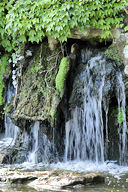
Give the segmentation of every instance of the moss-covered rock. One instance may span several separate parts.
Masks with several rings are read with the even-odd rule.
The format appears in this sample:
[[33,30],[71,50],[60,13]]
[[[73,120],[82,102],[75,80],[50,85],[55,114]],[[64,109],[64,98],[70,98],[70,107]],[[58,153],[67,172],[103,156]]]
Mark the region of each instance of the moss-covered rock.
[[[118,65],[120,66],[121,65],[123,61],[122,57],[120,57],[119,52],[119,46],[118,48],[117,44],[113,44],[111,45],[110,45],[108,49],[105,51],[105,56],[109,59],[115,60]],[[122,46],[124,46],[123,44]]]
[[21,83],[18,88],[18,92],[14,99],[13,98],[6,108],[6,111],[9,115],[10,111],[13,114],[10,114],[12,119],[18,119],[35,120],[33,121],[39,120],[43,120],[47,119],[52,123],[53,123],[55,116],[56,112],[56,108],[60,100],[59,101],[59,96],[58,92],[55,87],[55,78],[58,71],[60,61],[62,57],[61,54],[60,47],[56,48],[56,50],[52,51],[49,49],[48,44],[47,42],[43,42],[37,49],[31,61],[27,64],[27,68],[25,70],[21,79]]
[[111,32],[112,37],[113,41],[112,45],[109,46],[105,53],[106,57],[110,59],[115,60],[120,67],[122,64],[123,68],[125,65],[128,65],[128,60],[126,52],[128,44],[128,33],[125,33],[123,32],[119,29],[113,29]]

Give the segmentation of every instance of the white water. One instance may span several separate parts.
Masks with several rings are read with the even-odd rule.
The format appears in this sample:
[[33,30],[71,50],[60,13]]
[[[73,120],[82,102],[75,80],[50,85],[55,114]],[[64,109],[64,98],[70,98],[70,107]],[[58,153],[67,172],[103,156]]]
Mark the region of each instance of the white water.
[[[28,156],[28,161],[27,163],[37,164],[39,161],[43,161],[42,162],[48,163],[50,158],[51,158],[52,154],[51,153],[51,149],[55,148],[53,147],[54,143],[50,143],[50,142],[45,134],[41,133],[42,134],[41,139],[41,144],[39,144],[39,135],[40,125],[39,121],[35,121],[33,125],[32,127],[31,125],[30,137],[32,149],[29,151]],[[39,148],[40,146],[41,148],[41,149]],[[40,160],[38,159],[40,158]]]
[[108,128],[108,118],[109,104],[109,98],[105,98],[103,101],[104,108],[105,114],[105,133],[106,135],[104,143],[105,141],[105,150],[104,148],[105,159],[109,158],[108,157],[108,145],[109,141]]
[[32,150],[29,152],[28,157],[28,162],[34,163],[38,163],[38,158],[37,154],[38,150],[38,140],[39,126],[39,121],[35,121],[34,125],[31,127],[31,132],[30,132],[32,139]]
[[[104,83],[105,73],[105,60],[101,58],[103,57],[98,55],[98,56],[91,59],[87,66],[86,71],[84,71],[85,81],[85,85],[83,89],[82,91],[81,89],[81,94],[84,99],[83,98],[83,103],[81,107],[77,107],[72,111],[71,118],[66,124],[65,128],[66,130],[65,151],[65,161],[72,160],[72,159],[79,160],[91,160],[97,162],[104,162],[104,142],[103,129],[102,108],[102,95]],[[92,75],[92,70],[94,70],[97,64],[101,67],[100,81],[96,77],[95,82]],[[100,84],[99,85],[97,90],[96,83]]]
[[64,162],[66,163],[59,162],[55,164],[51,164],[51,168],[57,169],[61,169],[75,171],[84,172],[82,173],[94,172],[111,173],[109,174],[121,176],[123,174],[128,173],[128,167],[122,166],[120,166],[115,163],[111,161],[110,162],[108,161],[107,163],[107,161],[103,163],[95,163],[91,161],[67,161],[69,162]]
[[[16,125],[15,126],[11,119],[6,115],[8,114],[5,114],[5,120],[4,118],[5,124],[5,133],[4,137],[1,141],[1,149],[4,148],[6,148],[10,146],[13,146],[17,137],[17,136],[19,129]],[[13,88],[10,84],[9,82],[7,94],[7,99],[6,103],[10,103],[9,102],[14,94],[15,94],[15,90]]]
[[126,104],[125,99],[126,101],[125,94],[125,88],[121,73],[118,73],[117,76],[117,92],[118,108],[118,115],[119,127],[118,131],[119,135],[119,143],[120,159],[120,164],[125,163],[125,158],[127,151],[127,143],[126,145],[127,137],[127,130],[126,119],[125,108]]
[[[109,102],[109,98],[104,99],[104,102],[102,96],[105,83],[105,79],[107,72],[105,69],[105,67],[107,64],[106,60],[102,57],[102,53],[90,59],[87,64],[86,69],[81,76],[85,77],[84,78],[84,85],[81,91],[81,97],[83,98],[83,102],[80,107],[75,107],[71,112],[71,116],[70,120],[66,122],[65,129],[66,134],[65,143],[65,151],[64,158],[66,162],[73,160],[78,161],[88,161],[103,164],[104,162],[104,156],[107,160],[108,146],[109,141],[108,124]],[[121,72],[118,71],[116,75],[117,81],[117,85],[116,89],[117,93],[118,109],[118,117],[120,113],[123,117],[123,124],[119,123],[119,152],[120,158],[119,163],[124,164],[125,162],[127,149],[126,144],[127,126],[126,126],[125,103],[125,89],[122,77]],[[103,117],[102,113],[103,107],[105,112],[105,126],[103,123]],[[104,131],[105,133],[105,139],[104,136]],[[84,60],[84,56],[82,59]]]

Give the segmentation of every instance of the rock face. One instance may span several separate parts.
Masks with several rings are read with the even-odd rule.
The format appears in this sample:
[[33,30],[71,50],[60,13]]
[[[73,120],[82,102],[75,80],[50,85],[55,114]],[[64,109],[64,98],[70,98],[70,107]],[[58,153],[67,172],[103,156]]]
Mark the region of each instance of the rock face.
[[[112,30],[111,31],[111,36],[109,37],[108,38],[109,41],[113,41],[112,45],[109,50],[108,58],[113,59],[120,62],[121,61],[125,66],[128,65],[128,33],[125,33],[123,30],[119,29],[114,29]],[[103,31],[98,29],[91,28],[89,29],[85,29],[85,31],[83,32],[81,32],[77,29],[73,31],[72,32],[72,38],[77,39],[86,40],[95,39],[99,39],[103,33]]]
[[[18,84],[17,91],[15,95],[13,100],[6,108],[6,110],[9,115],[10,112],[10,116],[13,120],[18,119],[17,123],[19,127],[24,127],[24,123],[23,125],[24,120],[29,120],[34,121],[41,120],[43,121],[47,119],[51,122],[52,122],[59,100],[56,89],[55,88],[55,77],[57,73],[61,57],[61,53],[60,48],[56,48],[56,50],[54,51],[50,51],[48,44],[44,42],[43,44],[34,48],[32,48],[32,53],[31,55],[27,55],[27,49],[26,53],[26,57],[22,63],[22,74],[18,80]],[[26,60],[29,58],[28,62],[26,64]]]
[[[124,32],[118,29],[114,29],[112,32],[113,42],[109,49],[108,58],[113,59],[119,63],[119,62],[124,64],[124,67],[128,65],[128,52],[127,54],[128,50],[128,33],[124,33]],[[124,71],[126,75],[128,74]]]

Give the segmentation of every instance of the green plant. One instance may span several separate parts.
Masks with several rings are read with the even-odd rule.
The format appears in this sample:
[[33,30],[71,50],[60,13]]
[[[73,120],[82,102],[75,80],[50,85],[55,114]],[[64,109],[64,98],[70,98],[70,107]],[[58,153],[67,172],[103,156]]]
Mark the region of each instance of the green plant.
[[[114,109],[113,108],[112,115],[114,118],[115,120],[116,118],[116,123],[121,124],[123,123],[124,119],[123,110],[121,106],[120,111],[118,108]],[[126,107],[125,112],[126,117],[128,113],[128,107]]]
[[62,59],[60,63],[59,70],[57,74],[56,78],[55,82],[56,80],[56,89],[60,92],[64,89],[64,85],[66,78],[67,73],[69,69],[69,62],[67,57],[66,57],[62,58]]
[[122,62],[119,56],[118,51],[118,47],[115,46],[117,45],[112,44],[112,46],[111,44],[105,52],[105,56],[109,59],[115,60],[117,63],[118,64],[120,64]]
[[8,62],[9,55],[7,54],[6,54],[0,58],[0,105],[2,105],[4,101],[3,96],[3,91],[5,87],[5,84],[4,79],[7,73],[8,74],[9,73]]
[[120,108],[120,111],[117,116],[118,122],[120,124],[122,124],[124,120],[124,118],[122,108]]
[[39,71],[39,67],[38,66],[34,66],[31,70],[32,74],[34,74],[38,72]]
[[[34,1],[28,0],[23,0],[17,1],[11,0],[8,4],[6,0],[4,1],[7,3],[2,4],[2,13],[5,14],[5,9],[7,10],[7,14],[3,15],[4,19],[5,27],[5,31],[3,29],[3,34],[6,31],[7,35],[13,39],[13,45],[26,42],[27,40],[33,42],[37,42],[42,41],[42,37],[47,36],[51,36],[54,38],[58,38],[61,42],[66,41],[68,37],[71,37],[71,30],[75,28],[75,27],[79,27],[81,31],[87,28],[92,27],[98,28],[104,31],[102,38],[106,38],[110,33],[111,27],[123,27],[124,12],[123,8],[124,4],[127,9],[128,5],[127,0],[73,0],[75,1],[67,0],[38,0]],[[127,29],[125,26],[125,30]]]

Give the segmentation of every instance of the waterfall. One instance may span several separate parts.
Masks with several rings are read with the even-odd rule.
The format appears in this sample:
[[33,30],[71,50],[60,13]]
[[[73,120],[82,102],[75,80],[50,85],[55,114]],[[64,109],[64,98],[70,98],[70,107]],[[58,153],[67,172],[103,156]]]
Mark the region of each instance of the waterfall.
[[33,126],[31,126],[31,130],[30,134],[32,138],[32,144],[31,142],[32,148],[28,155],[28,162],[37,163],[38,163],[38,158],[37,154],[38,150],[38,140],[39,126],[39,121],[35,121]]
[[125,88],[123,80],[122,75],[123,74],[119,73],[117,75],[117,92],[118,108],[118,120],[119,126],[118,130],[119,136],[119,144],[120,160],[120,164],[125,161],[126,152],[127,152],[126,136],[127,130],[126,119],[125,108],[126,104],[125,99],[126,101],[125,94]]
[[33,125],[29,128],[31,129],[30,132],[30,136],[29,134],[31,148],[28,153],[28,158],[27,156],[28,162],[30,162],[34,164],[35,164],[39,162],[46,162],[46,163],[52,160],[53,158],[53,153],[54,151],[52,150],[55,150],[54,143],[51,143],[48,139],[46,135],[40,132],[40,123],[39,121],[35,121]]
[[[97,162],[101,161],[102,163],[104,160],[104,140],[103,129],[102,108],[102,94],[104,85],[105,77],[105,61],[100,54],[97,56],[92,58],[88,63],[86,69],[83,73],[84,79],[84,86],[82,90],[81,91],[81,95],[83,98],[83,103],[81,107],[77,107],[72,111],[71,118],[66,124],[65,128],[66,130],[65,154],[65,161],[74,159],[79,160],[93,160]],[[101,76],[96,76],[95,70],[97,65],[102,69],[100,75]]]
[[[71,106],[70,113],[70,117],[65,124],[65,150],[64,157],[65,161],[73,160],[82,161],[88,160],[93,161],[97,163],[103,163],[108,158],[109,140],[109,132],[108,121],[109,109],[110,95],[108,94],[113,94],[114,91],[117,96],[118,108],[118,119],[123,118],[122,122],[119,123],[118,133],[119,137],[119,154],[120,158],[119,162],[120,164],[124,163],[126,156],[126,149],[127,151],[126,142],[126,135],[127,131],[125,109],[125,89],[121,73],[118,69],[118,71],[113,67],[117,66],[104,58],[103,53],[95,54],[93,57],[90,52],[85,56],[86,52],[82,50],[81,53],[81,60],[84,65],[84,69],[79,75],[79,79],[77,76],[77,81],[81,78],[83,83],[81,88],[76,89],[75,85],[72,86],[76,94],[80,95],[81,98],[79,102],[75,98],[75,106]],[[111,93],[107,92],[105,89],[111,90]],[[103,109],[105,113],[103,119]],[[114,78],[111,77],[114,73]],[[77,98],[77,95],[73,96]],[[117,84],[115,88],[115,84]]]
[[[12,145],[14,144],[17,137],[18,132],[19,128],[15,125],[14,124],[11,119],[6,115],[8,114],[5,114],[5,135],[4,140],[10,140],[10,144],[8,145]],[[7,93],[7,99],[6,103],[10,103],[8,102],[10,101],[12,96],[15,94],[15,89],[11,85],[9,82]]]
[[105,135],[106,133],[105,142],[105,159],[109,158],[108,157],[108,145],[109,141],[108,128],[108,118],[109,104],[109,99],[110,101],[109,96],[107,99],[106,97],[103,101],[104,108],[105,114]]

